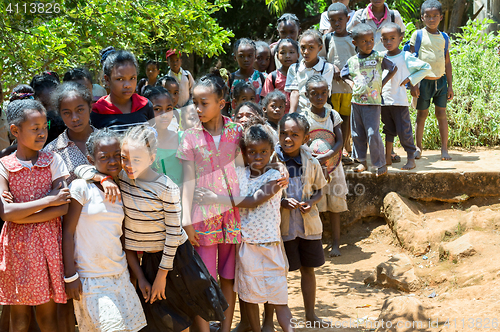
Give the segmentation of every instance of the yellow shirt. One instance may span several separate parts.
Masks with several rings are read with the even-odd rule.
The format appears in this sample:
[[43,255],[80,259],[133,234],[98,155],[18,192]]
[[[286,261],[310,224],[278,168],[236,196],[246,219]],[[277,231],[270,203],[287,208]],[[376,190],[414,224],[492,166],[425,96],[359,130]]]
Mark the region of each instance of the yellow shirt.
[[[423,61],[429,63],[431,66],[432,75],[428,76],[439,78],[445,74],[445,39],[439,31],[437,34],[431,34],[424,28],[422,31],[422,37],[421,44],[420,48],[418,52],[418,58]],[[410,42],[410,44],[414,46],[416,41],[417,31],[415,31],[412,35]]]

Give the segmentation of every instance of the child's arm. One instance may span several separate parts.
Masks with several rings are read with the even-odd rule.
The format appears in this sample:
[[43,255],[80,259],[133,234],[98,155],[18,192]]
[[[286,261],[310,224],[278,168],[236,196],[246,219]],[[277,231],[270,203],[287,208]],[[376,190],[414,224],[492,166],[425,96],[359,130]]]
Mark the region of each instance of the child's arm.
[[454,96],[454,93],[452,85],[453,80],[452,71],[452,66],[450,58],[449,50],[448,50],[445,57],[445,72],[447,79],[448,89],[447,98],[448,100],[452,100]]
[[121,201],[121,194],[118,185],[108,175],[97,172],[95,166],[91,165],[79,165],[74,171],[75,176],[76,176],[87,181],[92,181],[101,183],[101,185],[105,194],[105,199],[112,203],[114,203],[116,200]]
[[[72,198],[69,206],[68,213],[64,216],[62,228],[62,245],[64,268],[65,277],[69,278],[77,274],[74,257],[75,244],[74,241],[74,235],[82,209],[82,205],[76,200]],[[82,294],[82,285],[79,277],[75,281],[65,284],[67,297],[80,301],[80,294]]]
[[419,82],[426,77],[432,74],[431,65],[419,59],[410,53],[405,53],[405,59],[407,68],[411,74],[399,85],[402,86],[408,84],[410,88],[411,95],[416,98],[418,98],[420,93],[418,85]]
[[312,196],[311,196],[309,200],[302,202],[300,202],[298,206],[302,214],[309,213],[312,207],[313,206],[319,202],[323,195],[322,191],[320,190],[317,191],[316,190]]
[[137,279],[139,288],[140,288],[144,298],[146,304],[151,298],[151,285],[145,277],[140,265],[139,259],[136,252],[131,250],[125,249],[124,238],[123,234],[121,238],[122,244],[122,248],[123,246],[125,252],[128,265],[133,274]]
[[194,229],[192,225],[192,221],[191,217],[192,209],[193,196],[195,191],[196,182],[195,177],[195,162],[193,161],[183,160],[183,175],[184,173],[182,200],[182,208],[183,212],[182,219],[182,225],[188,236],[190,242],[195,246],[199,246],[198,239],[199,238]]
[[290,93],[290,113],[296,112],[299,104],[299,95],[300,97],[298,82],[296,76],[298,68],[298,64],[292,64],[288,69],[286,81],[285,86],[285,91]]
[[352,90],[354,87],[354,82],[351,78],[350,76],[350,72],[348,63],[347,62],[340,72],[340,76],[343,81],[348,84],[351,88]]
[[384,70],[388,70],[388,74],[384,77],[382,83],[382,87],[384,87],[386,83],[390,81],[393,78],[397,71],[397,66],[390,60],[385,56],[382,62],[382,69]]
[[297,111],[297,108],[299,104],[299,98],[300,94],[298,90],[293,90],[290,95],[290,113],[293,113]]

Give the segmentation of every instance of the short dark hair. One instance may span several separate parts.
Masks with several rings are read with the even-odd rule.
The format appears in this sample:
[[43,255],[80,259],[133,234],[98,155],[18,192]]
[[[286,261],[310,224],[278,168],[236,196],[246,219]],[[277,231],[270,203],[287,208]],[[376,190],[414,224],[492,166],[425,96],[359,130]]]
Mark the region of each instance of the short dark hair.
[[310,125],[306,117],[303,115],[299,113],[288,113],[283,116],[279,123],[278,130],[278,134],[280,130],[280,128],[287,122],[285,121],[291,120],[295,121],[299,127],[303,130],[305,135],[307,135],[308,134],[310,129]]
[[338,2],[339,3],[334,3],[329,6],[328,9],[328,13],[333,12],[341,12],[348,16],[348,10],[346,6],[342,3]]
[[233,91],[233,98],[235,99],[239,99],[239,98],[244,91],[244,90],[249,89],[253,91],[256,96],[256,90],[254,86],[250,83],[245,81],[241,82],[240,82],[235,85]]
[[148,60],[146,63],[146,67],[145,65],[146,69],[149,65],[154,65],[158,70],[159,68],[159,63],[156,61],[152,60]]
[[90,109],[92,101],[92,96],[90,92],[86,87],[80,84],[75,82],[69,81],[70,82],[65,82],[61,85],[59,85],[51,97],[52,99],[52,106],[60,115],[60,108],[62,100],[70,94],[74,94],[80,97],[88,104]]
[[89,156],[93,159],[95,158],[95,149],[98,144],[99,143],[104,140],[110,140],[115,139],[119,141],[117,142],[120,142],[120,138],[119,134],[115,131],[105,127],[106,128],[98,129],[100,130],[95,130],[89,137],[86,143],[86,149]]
[[236,55],[240,46],[244,45],[248,45],[252,47],[256,53],[256,46],[255,42],[250,39],[246,38],[240,38],[234,43],[233,50],[233,54]]
[[421,15],[423,16],[426,10],[431,9],[438,9],[441,15],[442,13],[443,15],[442,5],[439,1],[435,0],[426,0],[421,6]]
[[280,39],[275,49],[276,50],[275,53],[279,54],[279,49],[281,45],[287,43],[291,43],[296,49],[298,53],[300,52],[300,48],[298,42],[292,39],[288,38],[284,39]]
[[255,121],[250,120],[252,124],[244,129],[240,146],[244,152],[249,144],[263,141],[269,143],[272,151],[275,144],[273,137],[273,135],[271,132],[270,127],[265,124],[259,123],[254,123],[262,120],[258,119]]
[[36,98],[40,96],[43,92],[44,90],[48,89],[52,89],[56,88],[59,84],[59,79],[58,75],[57,77],[51,72],[45,72],[37,76],[36,74],[31,80],[30,85],[34,91],[34,97]]
[[322,46],[323,44],[323,40],[321,35],[318,30],[313,29],[309,29],[302,33],[302,34],[299,38],[299,44],[304,37],[311,36],[316,40],[318,44]]
[[92,85],[92,76],[89,71],[85,68],[73,68],[64,73],[63,80],[63,82],[78,81],[83,79],[87,79]]
[[267,94],[261,102],[262,107],[267,107],[268,104],[273,100],[278,99],[284,101],[286,104],[286,97],[284,93],[277,89],[274,90]]
[[42,114],[46,115],[46,111],[42,103],[36,100],[32,99],[20,99],[9,103],[6,110],[7,120],[10,125],[15,124],[13,125],[19,126],[26,121],[27,115],[27,110],[35,110]]
[[359,36],[367,33],[370,32],[374,35],[374,31],[371,26],[365,23],[360,23],[353,27],[352,32],[351,30],[351,35],[353,39],[357,39]]
[[165,75],[157,80],[156,85],[157,86],[165,87],[163,86],[167,83],[174,83],[178,85],[179,87],[179,84],[175,78],[171,76]]
[[166,89],[162,86],[151,86],[147,85],[143,90],[144,91],[142,95],[144,97],[151,101],[157,97],[162,95],[166,95],[168,98],[172,99],[172,98],[167,89]]
[[118,50],[108,55],[106,59],[103,64],[103,71],[106,76],[111,77],[111,73],[113,68],[128,63],[134,65],[137,71],[138,65],[137,61],[135,57],[131,52],[124,50]]
[[310,84],[315,83],[323,83],[327,85],[328,88],[328,83],[325,78],[321,75],[317,74],[314,75],[312,75],[306,82],[305,87],[307,92],[309,92],[309,88]]
[[387,29],[395,29],[398,33],[401,36],[403,33],[400,26],[393,22],[390,22],[386,24],[382,27],[382,30]]
[[260,117],[264,117],[264,114],[261,107],[257,104],[253,102],[249,101],[247,101],[242,103],[237,106],[234,112],[234,116],[236,117],[236,116],[239,112],[241,108],[245,106],[248,107],[257,113]]

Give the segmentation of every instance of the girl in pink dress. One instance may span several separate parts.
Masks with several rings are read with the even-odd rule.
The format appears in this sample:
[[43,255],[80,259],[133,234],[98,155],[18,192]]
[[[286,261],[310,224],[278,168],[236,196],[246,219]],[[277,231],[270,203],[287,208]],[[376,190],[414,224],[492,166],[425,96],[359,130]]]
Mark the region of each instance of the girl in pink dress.
[[11,322],[10,326],[13,331],[28,331],[31,312],[31,306],[36,306],[36,318],[42,332],[58,331],[56,303],[66,303],[65,285],[66,279],[71,280],[72,276],[64,277],[61,246],[61,216],[67,213],[70,196],[65,180],[70,175],[61,157],[50,152],[41,151],[47,139],[47,124],[46,111],[40,102],[28,99],[14,101],[8,105],[7,116],[11,133],[17,140],[17,152],[0,159],[0,192],[11,192],[2,196],[1,201],[0,216],[5,222],[0,237],[0,305],[11,305]]

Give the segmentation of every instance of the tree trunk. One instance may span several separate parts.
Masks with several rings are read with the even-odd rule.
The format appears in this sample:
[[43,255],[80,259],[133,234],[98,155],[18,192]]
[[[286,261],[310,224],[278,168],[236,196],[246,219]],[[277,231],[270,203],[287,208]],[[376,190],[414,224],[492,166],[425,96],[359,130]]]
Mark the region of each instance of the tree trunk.
[[462,21],[464,12],[466,5],[467,0],[455,0],[452,11],[450,20],[449,31],[450,33],[454,33],[458,32],[459,27],[462,25]]

